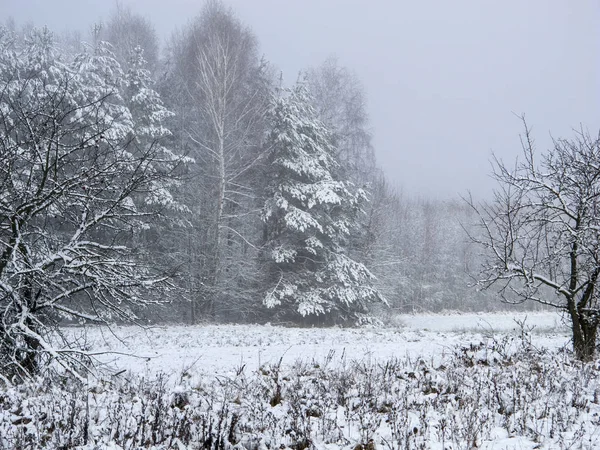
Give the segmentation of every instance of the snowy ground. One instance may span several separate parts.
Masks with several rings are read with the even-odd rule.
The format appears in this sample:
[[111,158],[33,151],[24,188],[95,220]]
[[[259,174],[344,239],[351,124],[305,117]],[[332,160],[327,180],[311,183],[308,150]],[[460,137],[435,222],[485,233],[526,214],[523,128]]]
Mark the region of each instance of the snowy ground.
[[69,329],[113,374],[78,385],[49,383],[41,380],[0,393],[0,448],[76,448],[84,450],[107,448],[118,450],[142,448],[192,450],[202,448],[316,450],[415,449],[451,450],[481,448],[490,450],[600,448],[600,364],[580,364],[558,349],[570,346],[568,327],[556,313],[409,315],[389,319],[395,326],[354,329],[285,328],[259,325],[135,327]]
[[295,363],[298,359],[322,361],[326,358],[337,360],[341,359],[378,361],[393,358],[424,358],[435,361],[454,351],[457,347],[497,339],[506,334],[520,334],[523,330],[531,333],[532,343],[537,347],[555,349],[569,344],[569,331],[559,315],[553,312],[539,313],[456,314],[448,315],[402,315],[397,317],[398,327],[349,329],[337,328],[288,328],[253,325],[223,325],[154,327],[147,329],[136,327],[116,327],[111,330],[101,329],[74,332],[82,335],[92,349],[99,352],[110,351],[121,353],[100,355],[99,359],[115,372],[129,370],[136,374],[177,373],[191,370],[198,373],[226,375],[243,366],[248,370],[257,370],[261,365],[277,363],[281,358],[283,365]]

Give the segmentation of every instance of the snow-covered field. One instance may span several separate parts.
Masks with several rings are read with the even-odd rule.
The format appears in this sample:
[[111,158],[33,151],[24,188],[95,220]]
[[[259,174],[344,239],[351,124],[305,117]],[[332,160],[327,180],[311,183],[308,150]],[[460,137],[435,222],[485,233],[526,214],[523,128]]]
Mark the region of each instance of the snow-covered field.
[[396,327],[376,328],[289,328],[253,325],[166,326],[143,329],[136,327],[116,327],[112,329],[75,330],[93,351],[104,352],[112,351],[120,353],[100,355],[99,359],[115,372],[127,370],[137,374],[175,373],[190,370],[201,373],[225,375],[243,366],[249,370],[256,370],[262,365],[275,363],[294,364],[298,359],[320,361],[335,355],[339,361],[342,355],[347,359],[377,361],[383,361],[393,358],[423,358],[436,361],[453,352],[459,346],[466,346],[497,339],[506,334],[518,335],[523,331],[530,332],[533,346],[555,349],[569,344],[569,331],[559,315],[553,312],[539,313],[456,314],[444,315],[399,315],[394,322]]
[[580,364],[569,355],[569,329],[555,313],[520,314],[403,315],[389,321],[397,326],[350,329],[288,328],[252,325],[165,326],[148,328],[117,327],[110,330],[69,328],[67,332],[80,337],[91,353],[95,352],[109,374],[78,384],[59,384],[45,380],[0,391],[0,449],[8,448],[151,449],[320,450],[426,449],[449,450],[481,448],[490,450],[529,449],[600,449],[600,364]]

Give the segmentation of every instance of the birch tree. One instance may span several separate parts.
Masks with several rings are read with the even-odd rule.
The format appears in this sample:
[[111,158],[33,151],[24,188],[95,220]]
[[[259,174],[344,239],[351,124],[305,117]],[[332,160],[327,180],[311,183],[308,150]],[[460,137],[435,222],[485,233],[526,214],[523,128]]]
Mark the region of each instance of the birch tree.
[[192,236],[188,239],[194,247],[191,257],[195,262],[192,276],[197,287],[192,305],[198,305],[202,315],[213,318],[217,315],[233,316],[242,309],[238,303],[250,296],[245,291],[252,282],[247,263],[260,229],[255,186],[256,171],[261,160],[260,150],[270,89],[269,68],[257,58],[257,43],[255,37],[220,1],[209,1],[201,14],[171,45],[171,80],[169,86],[179,90],[176,97],[186,103],[180,117],[185,116],[186,127],[180,130],[181,140],[197,161],[192,183],[188,186],[189,203],[194,212]]

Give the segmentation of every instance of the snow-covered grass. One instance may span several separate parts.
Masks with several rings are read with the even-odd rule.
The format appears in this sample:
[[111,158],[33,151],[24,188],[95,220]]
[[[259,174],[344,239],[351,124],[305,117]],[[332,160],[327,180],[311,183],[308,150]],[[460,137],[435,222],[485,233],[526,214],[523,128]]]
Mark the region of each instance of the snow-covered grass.
[[101,329],[88,330],[85,338],[92,351],[114,350],[139,356],[103,355],[99,357],[114,374],[89,380],[86,385],[58,384],[42,380],[0,391],[0,448],[79,448],[232,449],[392,449],[535,449],[600,448],[599,364],[579,364],[563,349],[569,345],[568,329],[554,313],[540,313],[524,315],[490,314],[485,315],[399,316],[400,328],[337,329],[287,328],[268,326],[172,326],[147,329],[117,327],[114,334]]
[[290,328],[254,325],[157,326],[144,329],[137,327],[114,327],[110,330],[99,328],[88,330],[71,330],[93,349],[99,351],[117,351],[119,355],[103,355],[98,358],[115,372],[126,370],[147,376],[161,372],[180,372],[188,369],[200,373],[226,375],[242,366],[254,371],[264,364],[272,364],[282,359],[283,365],[292,364],[298,360],[322,360],[331,353],[355,360],[383,361],[393,358],[421,358],[437,360],[451,354],[457,346],[481,343],[503,334],[519,334],[523,331],[531,332],[533,346],[556,349],[568,343],[569,331],[557,313],[547,313],[419,315],[402,315],[395,318],[396,327],[350,328]]
[[568,331],[568,327],[563,317],[555,312],[528,312],[516,313],[504,312],[502,313],[459,313],[403,315],[396,316],[401,326],[410,329],[428,330],[438,332],[480,332],[484,333],[505,332],[520,332],[521,325],[537,334]]

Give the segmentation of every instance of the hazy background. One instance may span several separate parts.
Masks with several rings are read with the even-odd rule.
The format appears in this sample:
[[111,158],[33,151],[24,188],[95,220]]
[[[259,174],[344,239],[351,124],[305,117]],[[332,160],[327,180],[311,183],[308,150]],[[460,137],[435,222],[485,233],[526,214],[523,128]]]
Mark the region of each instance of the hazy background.
[[[487,196],[494,184],[489,178],[489,159],[492,152],[510,161],[518,154],[521,125],[513,113],[526,114],[541,150],[550,145],[550,133],[556,137],[572,135],[572,128],[586,127],[595,135],[600,124],[600,3],[596,0],[526,0],[481,1],[471,0],[402,2],[390,0],[225,0],[254,31],[268,60],[281,69],[287,81],[295,81],[298,71],[320,63],[334,53],[341,63],[357,73],[366,88],[378,162],[390,179],[410,195],[447,198],[469,190]],[[107,16],[116,3],[104,0],[0,0],[0,19],[12,16],[19,25],[29,21],[37,25],[46,25],[58,32],[68,29],[87,31],[92,23]],[[199,12],[203,4],[202,0],[122,0],[122,4],[151,19],[163,40]]]

